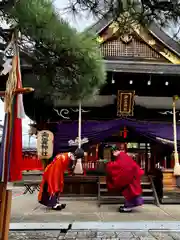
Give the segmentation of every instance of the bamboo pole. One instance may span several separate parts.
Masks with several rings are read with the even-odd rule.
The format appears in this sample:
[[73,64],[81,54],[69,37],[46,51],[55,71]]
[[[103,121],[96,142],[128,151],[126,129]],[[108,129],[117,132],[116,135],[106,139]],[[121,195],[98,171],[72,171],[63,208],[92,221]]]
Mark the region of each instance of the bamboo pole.
[[172,104],[173,110],[173,128],[174,144],[174,175],[176,176],[180,176],[180,170],[179,159],[177,147],[177,129],[176,114],[176,100],[178,100],[178,96],[173,96],[173,106]]
[[173,126],[174,140],[174,153],[175,165],[178,164],[179,164],[178,154],[177,147],[177,134],[176,119],[176,103],[174,97],[173,100]]

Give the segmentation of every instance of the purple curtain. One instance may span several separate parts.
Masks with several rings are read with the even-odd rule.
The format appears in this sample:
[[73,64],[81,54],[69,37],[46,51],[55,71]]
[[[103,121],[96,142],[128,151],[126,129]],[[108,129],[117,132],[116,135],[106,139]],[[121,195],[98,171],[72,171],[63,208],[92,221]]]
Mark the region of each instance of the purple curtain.
[[[124,124],[128,127],[130,127],[134,129],[137,133],[142,133],[153,136],[154,137],[158,137],[170,140],[173,140],[173,127],[172,123],[157,123],[147,122],[137,121],[129,119],[128,120],[124,120]],[[180,140],[180,127],[178,124],[177,129],[177,139]]]
[[[129,119],[114,119],[116,120],[104,121],[87,121],[82,123],[82,138],[87,137],[90,143],[95,143],[103,141],[106,138],[114,134],[119,131],[120,131],[120,127],[126,126],[132,129],[137,133],[156,140],[156,137],[164,138],[169,140],[173,140],[173,128],[172,123],[168,124],[162,123],[157,123],[137,121]],[[68,145],[68,141],[72,139],[73,141],[78,135],[78,122],[63,122],[56,125],[53,131],[55,136],[54,143],[54,154],[61,152],[69,151],[71,149]],[[180,126],[177,126],[177,139],[180,140]]]
[[[120,127],[123,126],[122,120],[117,119],[119,120],[105,121],[87,121],[82,124],[82,138],[87,137],[88,138],[90,143],[94,143],[103,141],[104,139],[120,130]],[[70,147],[68,145],[68,141],[72,139],[73,141],[78,135],[78,123],[76,122],[69,122],[67,123],[63,123],[57,124],[54,130],[54,137],[55,135],[54,144],[54,154],[56,154],[60,152],[69,151]]]

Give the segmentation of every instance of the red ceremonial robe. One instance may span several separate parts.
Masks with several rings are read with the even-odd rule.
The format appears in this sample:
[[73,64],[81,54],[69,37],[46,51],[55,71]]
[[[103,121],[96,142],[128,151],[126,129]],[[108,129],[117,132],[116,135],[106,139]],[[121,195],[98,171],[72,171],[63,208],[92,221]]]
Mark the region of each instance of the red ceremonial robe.
[[131,200],[136,197],[141,195],[142,193],[141,182],[141,178],[144,173],[144,172],[134,160],[124,152],[120,152],[119,156],[117,156],[116,160],[113,162],[109,162],[107,165],[107,186],[109,190],[113,190],[114,189],[121,192],[123,196],[124,196],[126,200]]
[[68,153],[61,153],[63,154],[58,154],[54,159],[46,168],[44,172],[42,182],[40,186],[40,192],[39,190],[38,200],[41,201],[44,188],[45,183],[46,184],[48,185],[48,189],[47,189],[49,196],[54,196],[55,194],[63,192],[64,184],[64,173],[67,168],[69,159],[68,157]]

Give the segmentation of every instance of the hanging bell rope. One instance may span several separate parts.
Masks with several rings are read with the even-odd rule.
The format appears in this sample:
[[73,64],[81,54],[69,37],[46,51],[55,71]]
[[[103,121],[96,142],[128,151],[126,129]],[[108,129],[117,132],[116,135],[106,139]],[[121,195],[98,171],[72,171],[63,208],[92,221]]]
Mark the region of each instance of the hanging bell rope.
[[74,169],[74,174],[81,174],[79,175],[83,174],[82,158],[84,154],[83,150],[81,148],[82,141],[81,140],[81,111],[82,113],[81,105],[81,101],[79,101],[79,112],[78,127],[78,149],[76,149],[75,154],[77,158],[77,162]]
[[81,148],[81,130],[82,120],[81,113],[82,115],[82,110],[81,101],[79,101],[79,112],[78,127],[78,148]]

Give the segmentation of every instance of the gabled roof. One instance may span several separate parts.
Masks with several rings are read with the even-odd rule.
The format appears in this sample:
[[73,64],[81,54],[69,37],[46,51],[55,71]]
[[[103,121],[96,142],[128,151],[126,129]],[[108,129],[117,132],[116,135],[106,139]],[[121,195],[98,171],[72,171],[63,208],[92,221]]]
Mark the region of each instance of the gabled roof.
[[175,41],[175,40],[170,37],[159,27],[158,26],[157,24],[153,23],[149,26],[149,30],[152,34],[153,35],[157,38],[167,47],[172,51],[179,56],[180,56],[180,44]]
[[[134,58],[130,60],[129,58],[124,59],[116,57],[113,58],[105,56],[104,60],[106,67],[106,71],[126,72],[137,73],[145,73],[149,74],[153,73],[155,74],[176,75],[180,75],[180,44],[179,44],[165,33],[154,21],[148,28],[139,25],[139,30],[131,26],[137,36],[139,36],[144,43],[163,57],[164,57],[164,61],[154,61],[154,63],[151,61],[147,61],[147,57],[138,61]],[[88,30],[97,34],[100,38],[100,43],[103,43],[107,44],[107,43],[111,44],[111,35],[104,39],[104,31],[105,33],[105,37],[109,28],[111,33],[112,29],[115,22],[111,14],[106,14],[106,15],[89,28]],[[104,44],[102,46],[102,50],[103,52]]]
[[[149,32],[151,32],[152,35],[160,41],[168,48],[172,51],[179,56],[180,56],[180,44],[178,43],[170,37],[154,22],[150,24],[148,28]],[[112,23],[114,19],[113,18],[111,14],[106,14],[106,15],[89,28],[89,30],[94,32],[98,34],[103,30],[110,24]]]

